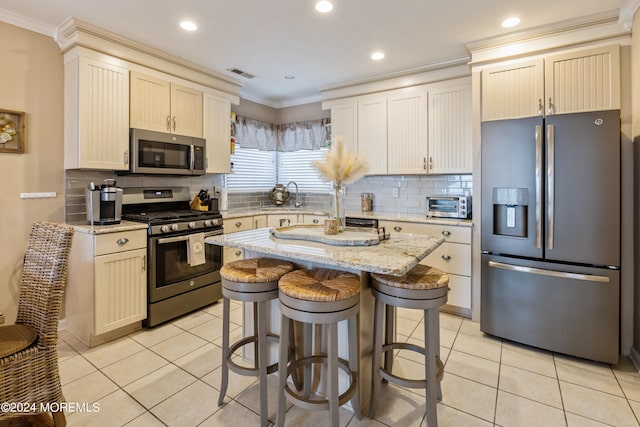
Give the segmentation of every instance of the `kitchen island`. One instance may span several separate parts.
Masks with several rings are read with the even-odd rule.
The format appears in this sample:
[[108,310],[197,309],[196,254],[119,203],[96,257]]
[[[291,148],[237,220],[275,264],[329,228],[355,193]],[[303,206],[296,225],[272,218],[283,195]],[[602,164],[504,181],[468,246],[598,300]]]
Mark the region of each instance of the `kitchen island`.
[[[295,240],[275,238],[271,233],[271,227],[257,229],[205,238],[205,243],[244,249],[245,258],[262,257],[264,256],[288,260],[302,268],[318,267],[348,271],[359,274],[361,283],[360,332],[360,371],[358,377],[361,407],[365,410],[370,395],[371,377],[372,333],[374,300],[370,292],[370,272],[403,276],[444,242],[443,238],[417,234],[395,233],[389,239],[372,246],[340,246],[304,240]],[[278,300],[273,300],[269,306],[269,319],[268,330],[278,334],[280,321]],[[339,324],[339,337],[340,357],[347,358],[347,326],[346,321]],[[248,325],[252,325],[252,310],[245,306],[244,315],[245,334],[251,332]],[[277,345],[271,345],[270,361],[277,361]],[[347,379],[341,372],[339,389],[344,390],[347,385]],[[248,345],[245,349],[245,357],[252,359],[252,347]]]

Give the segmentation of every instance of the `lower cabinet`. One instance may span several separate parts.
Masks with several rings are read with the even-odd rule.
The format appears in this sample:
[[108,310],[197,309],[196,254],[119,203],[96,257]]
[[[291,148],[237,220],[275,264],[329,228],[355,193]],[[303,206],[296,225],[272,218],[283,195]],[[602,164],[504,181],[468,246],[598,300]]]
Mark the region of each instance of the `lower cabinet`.
[[298,214],[268,214],[267,225],[269,227],[287,227],[298,223]]
[[99,234],[75,232],[69,267],[69,280],[65,295],[65,322],[67,330],[87,345],[92,346],[125,334],[140,327],[140,321],[146,318],[147,300],[146,277],[147,234],[145,229]]
[[[224,234],[266,227],[267,225],[267,215],[258,215],[256,216],[251,216],[235,218],[228,218],[223,221],[223,228]],[[244,257],[243,250],[239,248],[227,247],[223,247],[223,264],[245,258]]]
[[447,303],[442,310],[471,317],[471,241],[472,229],[468,227],[442,225],[393,221],[380,221],[379,226],[384,227],[387,233],[401,232],[406,233],[425,234],[445,238],[445,242],[420,262],[422,264],[432,266],[449,273],[449,290]]
[[322,215],[304,214],[301,222],[305,224],[318,225],[324,225],[324,219],[328,218],[327,217]]

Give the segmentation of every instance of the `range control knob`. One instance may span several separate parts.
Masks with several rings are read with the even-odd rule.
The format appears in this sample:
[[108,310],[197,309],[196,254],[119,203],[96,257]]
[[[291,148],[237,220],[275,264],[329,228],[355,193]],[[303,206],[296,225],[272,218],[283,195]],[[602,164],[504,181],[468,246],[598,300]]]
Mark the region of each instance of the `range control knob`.
[[193,221],[188,223],[188,227],[189,229],[193,229],[196,228],[196,223]]
[[212,220],[209,219],[204,221],[204,225],[207,227],[210,227],[214,225],[213,220]]
[[172,224],[170,227],[172,231],[178,231],[179,229],[179,228],[178,224]]
[[170,229],[168,225],[163,225],[162,227],[161,225],[160,231],[164,233],[166,233],[170,231]]

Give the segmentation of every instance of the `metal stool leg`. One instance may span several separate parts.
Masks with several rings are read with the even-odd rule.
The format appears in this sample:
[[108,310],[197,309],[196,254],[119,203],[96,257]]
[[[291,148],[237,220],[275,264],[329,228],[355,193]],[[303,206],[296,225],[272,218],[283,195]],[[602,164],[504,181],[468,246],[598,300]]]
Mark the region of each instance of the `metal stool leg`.
[[289,332],[290,320],[281,314],[281,327],[279,347],[279,357],[278,374],[279,378],[278,399],[278,407],[276,423],[278,427],[284,427],[284,420],[286,407],[285,390],[287,379],[287,368],[288,370],[287,362],[289,350]]
[[436,378],[438,369],[436,358],[436,346],[438,346],[436,332],[433,328],[438,326],[438,310],[434,309],[425,310],[424,316],[425,326],[424,332],[425,336],[425,367],[426,389],[426,414],[428,427],[437,427],[437,382]]
[[229,333],[230,311],[230,302],[229,298],[223,297],[223,335],[222,354],[221,377],[221,384],[220,393],[218,401],[218,406],[221,406],[224,402],[224,397],[225,397],[228,385],[228,368],[229,346]]
[[[351,371],[356,373],[355,378],[358,378],[359,366],[359,339],[357,339],[359,332],[359,313],[348,320],[349,334],[349,368]],[[362,414],[360,404],[359,390],[357,390],[351,400],[353,410],[357,418],[360,419]]]
[[[385,307],[385,336],[384,345],[386,345],[395,342],[395,332],[396,310],[395,306],[388,304]],[[384,352],[384,367],[387,372],[392,372],[393,363],[393,359],[395,355],[395,351]]]
[[337,327],[336,321],[324,326],[328,329],[327,333],[328,337],[327,338],[328,376],[327,385],[331,426],[334,427],[339,427],[339,399],[338,376],[338,350]]
[[[309,323],[303,323],[303,351],[302,358],[310,357],[312,355],[313,341],[314,337],[313,332],[313,325]],[[312,387],[312,365],[308,365],[303,367],[303,395],[305,399],[309,399]]]
[[263,302],[256,303],[257,307],[258,321],[258,328],[257,332],[258,336],[258,351],[255,358],[258,364],[260,397],[260,408],[261,426],[267,427],[269,423],[268,418],[267,370],[267,347],[266,324],[267,320],[266,309],[266,302],[262,301]]
[[374,312],[374,325],[373,348],[372,373],[371,378],[372,383],[371,394],[368,412],[368,417],[373,418],[375,414],[375,410],[376,398],[380,391],[380,378],[379,371],[381,363],[382,349],[382,328],[384,304],[380,300],[376,298]]

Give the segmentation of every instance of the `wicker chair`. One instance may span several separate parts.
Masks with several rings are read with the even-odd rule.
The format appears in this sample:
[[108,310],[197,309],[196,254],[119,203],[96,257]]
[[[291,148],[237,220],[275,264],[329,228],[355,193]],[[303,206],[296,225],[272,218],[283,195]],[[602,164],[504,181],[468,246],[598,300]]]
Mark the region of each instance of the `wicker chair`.
[[[74,229],[66,225],[43,222],[34,222],[29,237],[21,278],[17,319],[15,325],[0,326],[0,402],[30,403],[29,412],[41,412],[50,408],[56,426],[65,426],[66,422],[63,410],[59,406],[64,400],[61,389],[57,360],[58,320],[67,278],[68,262]],[[0,419],[24,415],[17,412],[0,412]]]

